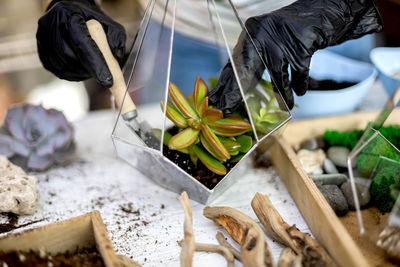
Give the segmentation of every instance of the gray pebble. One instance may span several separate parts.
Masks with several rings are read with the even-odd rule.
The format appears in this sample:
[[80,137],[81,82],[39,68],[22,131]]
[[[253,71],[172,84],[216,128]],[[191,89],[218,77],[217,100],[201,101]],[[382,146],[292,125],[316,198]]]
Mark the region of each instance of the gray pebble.
[[325,185],[335,185],[339,186],[348,180],[347,176],[344,174],[337,173],[335,174],[310,174],[309,176],[315,183]]
[[342,192],[337,185],[323,185],[318,187],[325,198],[337,215],[345,215],[348,211],[348,205],[346,200]]
[[[359,201],[360,207],[361,208],[363,208],[367,206],[371,199],[368,187],[362,184],[356,183],[356,189]],[[352,211],[356,209],[350,181],[347,181],[341,185],[341,189],[348,203],[349,207]]]
[[300,146],[301,149],[306,149],[312,151],[316,150],[318,147],[318,143],[316,139],[315,138],[311,138],[311,139],[306,140],[301,143]]
[[[350,152],[348,148],[344,147],[336,147],[332,146],[334,147],[330,147],[327,152],[328,157],[336,166],[340,167],[347,168],[347,158]],[[354,159],[353,163],[353,167],[355,167],[355,165],[356,161]]]
[[335,165],[330,159],[326,158],[323,163],[323,168],[326,173],[330,174],[334,174],[339,173],[339,172]]

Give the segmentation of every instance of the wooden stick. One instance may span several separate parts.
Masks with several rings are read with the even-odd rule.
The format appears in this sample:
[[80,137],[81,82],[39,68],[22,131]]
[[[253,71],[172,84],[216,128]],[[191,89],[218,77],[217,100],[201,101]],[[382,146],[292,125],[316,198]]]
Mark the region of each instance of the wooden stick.
[[266,242],[263,230],[259,227],[257,223],[248,216],[235,209],[228,207],[206,207],[203,211],[204,216],[212,220],[217,224],[223,226],[225,229],[236,242],[241,245],[241,258],[244,266],[274,266],[272,257],[266,259],[266,252],[265,254],[266,246],[269,251],[268,245]]
[[180,201],[185,213],[184,226],[184,238],[181,245],[180,262],[182,267],[192,267],[193,256],[195,248],[195,243],[194,238],[192,218],[192,210],[190,204],[189,198],[186,192],[183,192],[180,197]]
[[280,255],[278,262],[278,267],[291,267],[292,265],[292,263],[296,257],[296,253],[289,247],[285,247],[287,248],[283,249]]
[[333,266],[334,262],[325,249],[318,244],[309,234],[301,232],[294,226],[289,226],[282,218],[272,204],[268,197],[259,193],[257,193],[253,199],[251,204],[254,211],[269,234],[279,242],[293,249],[298,254],[303,254],[303,262],[307,265],[324,264],[328,266]]
[[216,235],[216,238],[220,245],[225,247],[228,248],[235,258],[241,261],[241,257],[240,252],[231,245],[226,239],[222,232],[218,231]]
[[[224,256],[227,262],[227,267],[234,267],[234,257],[230,250],[227,248],[221,245],[211,244],[199,243],[195,243],[195,251],[201,251],[205,252],[218,253],[223,256]],[[178,245],[182,246],[183,244],[183,240],[179,241],[178,240]]]

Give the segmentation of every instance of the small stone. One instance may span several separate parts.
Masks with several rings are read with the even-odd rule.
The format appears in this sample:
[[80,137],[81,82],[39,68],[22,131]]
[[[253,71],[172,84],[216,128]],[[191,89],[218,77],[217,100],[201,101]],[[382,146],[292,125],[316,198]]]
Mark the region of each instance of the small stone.
[[311,174],[322,174],[323,172],[322,168],[322,164],[326,156],[323,150],[319,149],[318,149],[314,151],[310,151],[305,149],[302,149],[298,151],[297,155],[300,162],[306,173]]
[[313,174],[309,175],[312,180],[316,183],[322,185],[335,185],[339,186],[348,180],[347,176],[344,174],[336,173],[338,174]]
[[316,139],[315,138],[311,138],[311,139],[306,140],[301,143],[300,145],[300,149],[306,149],[312,151],[316,150],[317,148],[318,150],[318,144]]
[[[334,147],[330,147],[327,152],[328,157],[336,166],[344,168],[347,168],[347,158],[350,152],[348,148],[344,147],[338,147],[332,146]],[[356,162],[354,159],[353,163],[353,167],[355,167]]]
[[330,174],[334,174],[339,173],[339,172],[335,165],[330,159],[326,158],[323,163],[323,168],[326,173]]
[[318,187],[325,198],[336,214],[340,216],[345,215],[348,211],[348,205],[346,200],[342,192],[337,185],[323,185]]
[[323,137],[321,136],[320,136],[316,138],[317,142],[318,149],[319,148],[325,150],[326,144],[326,143]]
[[[367,206],[370,201],[371,197],[370,198],[369,188],[363,184],[355,183],[357,193],[360,206],[360,208],[363,208]],[[353,191],[352,193],[351,185],[350,181],[348,181],[344,183],[340,187],[344,195],[351,210],[355,210],[356,208],[354,200]]]
[[24,171],[10,162],[5,158],[0,156],[0,212],[10,212],[21,215],[28,214],[33,214],[35,210],[36,194],[36,188],[37,178],[35,177],[26,175]]

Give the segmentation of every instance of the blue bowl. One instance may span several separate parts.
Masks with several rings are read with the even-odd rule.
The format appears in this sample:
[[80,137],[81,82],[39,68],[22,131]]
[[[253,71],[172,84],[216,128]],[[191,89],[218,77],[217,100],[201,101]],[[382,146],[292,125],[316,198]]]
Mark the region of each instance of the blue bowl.
[[400,84],[400,77],[395,78],[393,76],[396,72],[400,72],[400,48],[391,48],[382,47],[378,48],[371,49],[370,56],[371,62],[373,63],[378,71],[379,77],[386,91],[390,95],[388,96],[392,95],[395,90]]
[[352,82],[357,84],[349,87],[337,90],[308,90],[305,95],[299,97],[296,94],[294,97],[295,103],[299,106],[292,109],[292,114],[293,118],[302,118],[326,116],[347,113],[354,111],[357,106],[363,99],[366,95],[374,82],[377,75],[375,68],[370,64],[364,62],[353,60],[325,50],[321,50],[314,54],[311,61],[310,70],[310,76],[315,79],[320,80],[333,80],[339,82]]

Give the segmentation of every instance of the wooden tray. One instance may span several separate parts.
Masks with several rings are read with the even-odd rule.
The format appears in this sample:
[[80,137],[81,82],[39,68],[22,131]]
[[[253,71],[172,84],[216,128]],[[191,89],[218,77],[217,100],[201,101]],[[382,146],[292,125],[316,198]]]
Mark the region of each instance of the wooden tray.
[[[281,136],[276,138],[276,142],[270,147],[271,158],[281,177],[307,223],[314,235],[329,252],[340,266],[373,266],[367,257],[370,252],[362,251],[359,246],[354,240],[357,237],[351,235],[331,208],[312,180],[308,176],[303,169],[292,147],[296,147],[303,141],[312,137],[320,136],[328,129],[335,129],[341,131],[345,131],[355,129],[364,129],[368,122],[374,120],[379,112],[371,112],[367,113],[357,113],[339,116],[297,121],[289,123]],[[398,124],[400,121],[400,109],[395,109],[387,121],[388,124]]]
[[20,233],[10,234],[0,238],[0,251],[8,251],[17,250],[24,251],[44,249],[47,252],[54,254],[68,251],[73,252],[79,247],[91,247],[95,246],[101,255],[104,263],[108,267],[122,266],[120,258],[116,255],[108,236],[107,230],[103,222],[99,212],[96,211],[77,217],[67,220],[51,224],[41,227],[25,231]]

